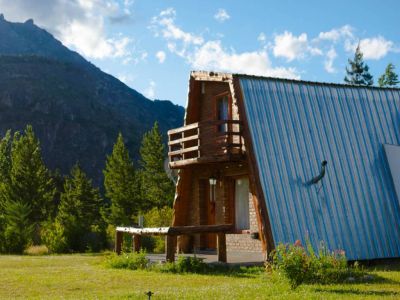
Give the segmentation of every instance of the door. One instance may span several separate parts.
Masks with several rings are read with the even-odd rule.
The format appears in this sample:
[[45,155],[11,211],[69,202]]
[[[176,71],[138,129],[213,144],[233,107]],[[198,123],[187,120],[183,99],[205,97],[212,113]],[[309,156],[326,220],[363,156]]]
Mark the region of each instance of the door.
[[[200,214],[200,225],[215,225],[216,218],[215,215],[215,193],[216,185],[210,185],[208,179],[199,179],[199,198],[200,204],[199,202]],[[200,248],[207,249],[216,249],[216,234],[200,234]]]
[[249,202],[249,181],[247,177],[243,177],[235,180],[235,224],[236,230],[250,230]]

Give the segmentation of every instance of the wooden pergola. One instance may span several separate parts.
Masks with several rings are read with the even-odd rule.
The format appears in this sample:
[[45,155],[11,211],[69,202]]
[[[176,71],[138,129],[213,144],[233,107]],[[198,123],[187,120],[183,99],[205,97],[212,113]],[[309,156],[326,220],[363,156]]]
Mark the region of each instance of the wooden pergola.
[[133,235],[133,250],[136,252],[140,251],[141,245],[141,236],[148,235],[162,235],[166,236],[166,260],[170,262],[174,262],[177,245],[177,236],[184,235],[202,234],[213,233],[217,234],[217,246],[218,262],[227,262],[226,241],[226,234],[234,229],[232,224],[225,224],[223,225],[207,225],[185,226],[162,227],[154,228],[117,227],[116,229],[115,250],[118,255],[121,254],[122,248],[123,236],[124,232]]

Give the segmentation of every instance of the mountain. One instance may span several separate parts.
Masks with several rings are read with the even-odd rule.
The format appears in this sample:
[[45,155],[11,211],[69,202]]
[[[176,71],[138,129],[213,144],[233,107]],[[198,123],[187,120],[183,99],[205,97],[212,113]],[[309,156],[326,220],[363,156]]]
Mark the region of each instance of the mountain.
[[184,109],[170,101],[150,100],[112,76],[103,72],[77,53],[65,47],[49,33],[35,25],[32,20],[22,23],[7,22],[0,14],[0,134],[4,134],[7,129],[22,130],[27,124],[31,124],[41,142],[44,159],[50,169],[59,169],[64,174],[68,173],[73,164],[79,162],[82,167],[97,184],[102,183],[102,170],[104,166],[106,155],[110,153],[119,131],[122,133],[134,159],[138,160],[140,143],[143,134],[151,128],[157,120],[164,135],[168,129],[180,126],[183,122]]

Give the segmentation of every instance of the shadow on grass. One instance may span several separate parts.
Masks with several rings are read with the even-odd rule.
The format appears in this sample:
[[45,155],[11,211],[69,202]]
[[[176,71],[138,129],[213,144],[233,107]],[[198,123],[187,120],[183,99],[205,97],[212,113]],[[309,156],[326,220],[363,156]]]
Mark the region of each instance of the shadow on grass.
[[206,264],[208,265],[200,270],[184,272],[177,271],[173,269],[169,269],[168,267],[162,267],[164,266],[152,268],[153,271],[166,274],[191,274],[213,276],[223,276],[243,278],[253,278],[258,276],[261,274],[265,274],[265,269],[262,267],[252,266],[245,267],[247,266],[234,266],[214,264]]
[[381,297],[386,296],[400,296],[400,292],[390,291],[372,290],[364,291],[366,290],[354,289],[331,289],[327,290],[323,289],[316,289],[313,291],[323,293],[328,293],[342,295],[348,295],[369,296],[377,296]]

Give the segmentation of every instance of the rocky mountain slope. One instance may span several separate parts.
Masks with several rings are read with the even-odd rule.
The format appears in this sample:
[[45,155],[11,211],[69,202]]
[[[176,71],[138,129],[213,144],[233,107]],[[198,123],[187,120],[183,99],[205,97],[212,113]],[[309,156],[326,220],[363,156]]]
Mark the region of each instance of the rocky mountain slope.
[[168,101],[152,101],[127,86],[114,77],[103,72],[78,54],[65,47],[48,32],[38,27],[30,20],[24,23],[10,23],[0,14],[0,134],[4,134],[7,129],[21,130],[28,124],[32,124],[37,135],[41,141],[44,158],[50,169],[59,168],[63,174],[68,173],[72,165],[78,161],[97,184],[101,183],[106,154],[110,153],[118,132],[122,132],[133,157],[137,160],[142,134],[151,128],[155,121],[159,122],[161,130],[165,133],[168,129],[180,126],[183,121],[184,109]]

